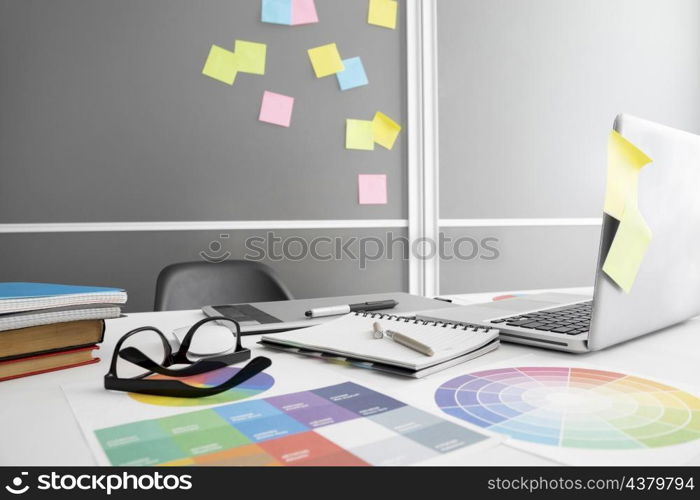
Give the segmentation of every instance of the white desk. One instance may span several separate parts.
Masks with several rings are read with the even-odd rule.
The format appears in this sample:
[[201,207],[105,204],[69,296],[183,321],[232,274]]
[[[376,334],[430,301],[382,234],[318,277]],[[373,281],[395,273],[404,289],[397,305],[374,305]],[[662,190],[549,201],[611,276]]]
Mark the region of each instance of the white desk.
[[[109,320],[104,343],[101,347],[102,360],[99,364],[8,381],[0,383],[0,465],[91,465],[95,463],[60,386],[93,378],[100,380],[106,371],[115,342],[127,331],[138,326],[153,325],[165,330],[192,324],[204,316],[198,311],[180,311],[176,312],[129,314],[127,318]],[[499,362],[533,353],[550,361],[563,363],[574,362],[589,363],[612,369],[626,370],[672,382],[690,385],[700,382],[700,317],[666,330],[600,352],[581,355],[567,354],[504,343],[493,355]],[[470,457],[460,465],[547,465],[553,462],[501,445]],[[385,375],[369,370],[332,365],[330,369],[339,370],[360,383],[364,382],[388,393],[404,389],[410,381]],[[296,357],[290,354],[277,353],[255,346],[258,336],[244,337],[244,345],[253,348],[254,354],[262,354],[274,360],[277,356]],[[457,302],[484,301],[498,293],[451,296]],[[488,355],[478,360],[478,368],[491,362]],[[464,372],[465,365],[450,369],[456,375]],[[299,367],[302,371],[307,360],[298,355]],[[690,465],[700,465],[700,455],[692,461]],[[567,289],[568,292],[581,292],[587,289]]]

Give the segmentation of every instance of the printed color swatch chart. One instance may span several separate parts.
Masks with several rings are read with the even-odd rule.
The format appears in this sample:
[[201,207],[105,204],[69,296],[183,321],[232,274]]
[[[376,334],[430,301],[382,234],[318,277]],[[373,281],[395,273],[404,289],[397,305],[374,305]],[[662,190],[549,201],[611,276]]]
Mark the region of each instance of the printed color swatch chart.
[[95,435],[111,463],[118,466],[163,464],[174,465],[398,465],[415,463],[485,441],[488,437],[455,424],[357,384],[348,382],[316,389],[237,403],[155,419],[141,421],[97,430]]
[[[274,378],[263,371],[243,383],[225,392],[211,396],[199,398],[184,398],[166,397],[134,393],[128,393],[131,398],[142,403],[164,406],[198,406],[211,405],[237,401],[254,396],[267,390],[274,385]],[[210,387],[220,385],[237,373],[240,368],[227,367],[198,375],[183,377],[176,379],[196,387]],[[172,379],[169,377],[155,374],[151,379]]]
[[554,367],[519,367],[479,371],[452,379],[438,388],[435,394],[436,404],[446,413],[486,429],[528,442],[561,447],[596,449],[636,449],[655,448],[691,442],[700,438],[700,399],[676,388],[646,379],[614,372],[580,368]]

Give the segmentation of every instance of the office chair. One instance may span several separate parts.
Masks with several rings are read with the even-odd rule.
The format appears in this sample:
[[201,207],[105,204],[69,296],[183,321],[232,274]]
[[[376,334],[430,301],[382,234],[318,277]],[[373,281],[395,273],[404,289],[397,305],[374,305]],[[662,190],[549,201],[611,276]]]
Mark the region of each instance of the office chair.
[[241,260],[229,260],[218,263],[200,262],[188,262],[172,264],[161,270],[157,279],[154,311],[197,309],[203,306],[265,301],[288,300],[293,298],[287,287],[283,284],[270,267],[261,263]]

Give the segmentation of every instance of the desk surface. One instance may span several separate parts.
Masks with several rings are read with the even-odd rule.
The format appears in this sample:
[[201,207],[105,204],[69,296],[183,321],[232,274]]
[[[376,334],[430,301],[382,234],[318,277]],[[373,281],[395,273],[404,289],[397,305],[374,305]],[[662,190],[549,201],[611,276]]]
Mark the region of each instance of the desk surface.
[[[109,320],[104,342],[101,348],[102,361],[94,365],[8,381],[0,383],[0,399],[2,406],[0,417],[0,465],[95,465],[94,460],[60,386],[103,376],[115,342],[125,332],[138,326],[153,325],[163,329],[172,329],[191,324],[203,316],[199,310],[156,313],[138,313],[116,320]],[[588,363],[605,368],[625,370],[675,383],[692,386],[697,383],[700,358],[700,317],[679,325],[600,352],[575,355],[504,343],[497,351],[498,362],[531,354],[552,363]],[[548,465],[554,462],[503,445],[499,445],[486,451],[463,458],[459,465]],[[333,365],[331,369],[342,370],[344,374],[360,383],[364,382],[388,393],[405,389],[406,381],[369,370]],[[498,293],[449,296],[460,304],[486,300]],[[273,359],[278,356],[295,356],[253,347],[254,354],[263,354]],[[462,374],[466,368],[463,364],[444,373]],[[245,345],[252,346],[259,340],[257,336],[245,337]],[[297,358],[301,370],[307,361],[302,357]],[[589,290],[580,288],[565,291],[581,293]],[[700,455],[689,464],[700,465]]]

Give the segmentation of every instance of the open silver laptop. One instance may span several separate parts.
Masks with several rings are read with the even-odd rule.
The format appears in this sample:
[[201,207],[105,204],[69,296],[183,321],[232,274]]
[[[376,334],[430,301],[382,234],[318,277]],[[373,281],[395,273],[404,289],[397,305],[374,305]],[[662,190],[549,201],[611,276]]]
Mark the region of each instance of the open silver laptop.
[[550,293],[532,295],[480,305],[466,306],[420,313],[419,318],[470,323],[500,328],[502,340],[572,352],[584,352],[598,350],[660,329],[700,314],[700,136],[674,129],[627,115],[621,115],[615,120],[614,129],[644,152],[653,162],[642,168],[639,177],[638,206],[653,235],[630,293],[624,293],[601,269],[620,222],[604,213],[593,297]]

